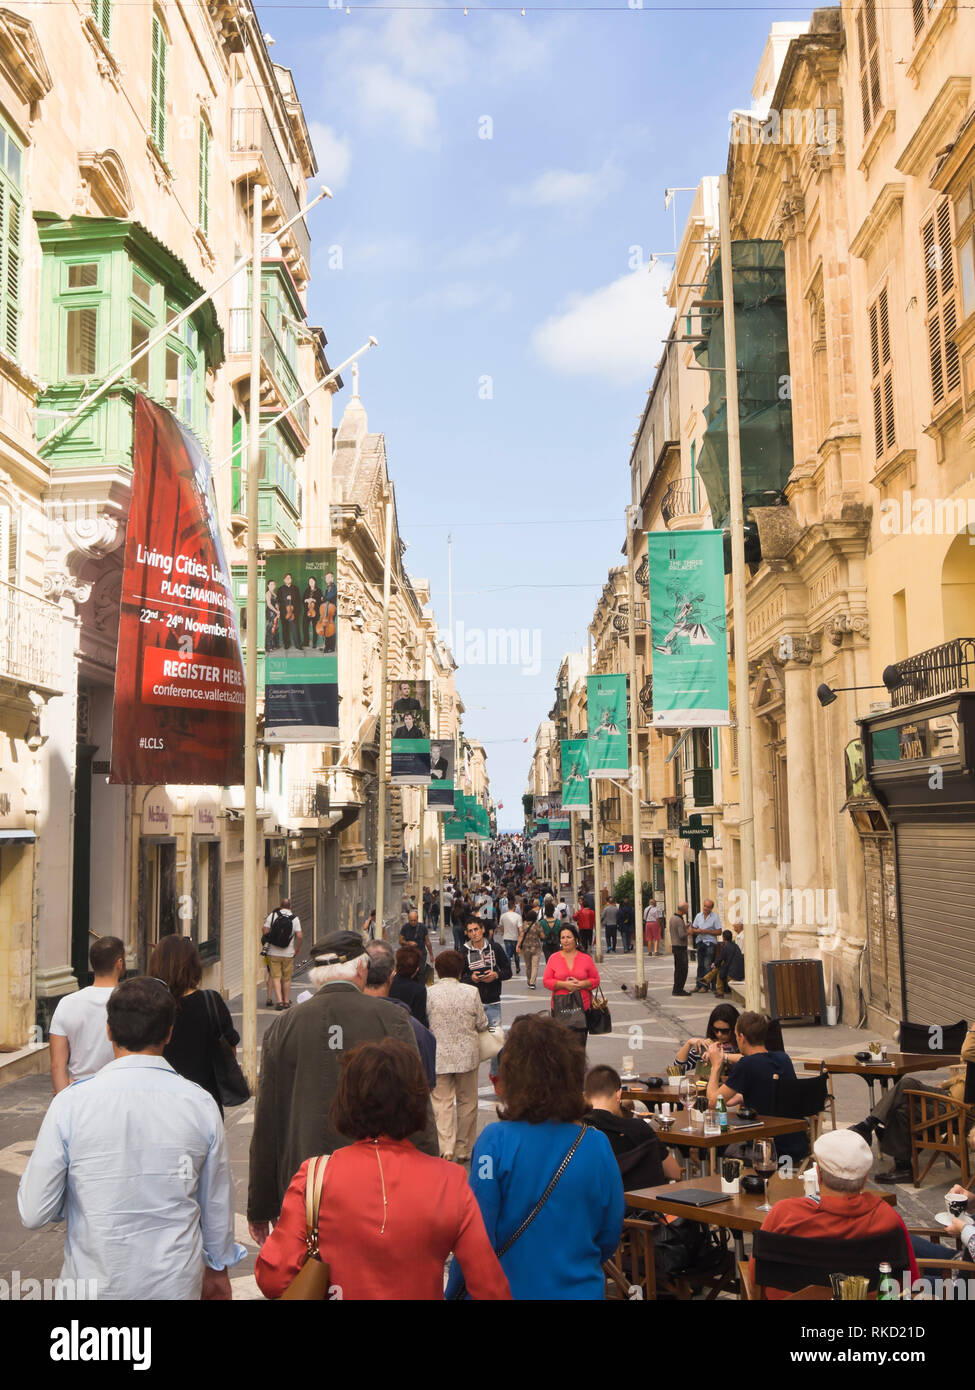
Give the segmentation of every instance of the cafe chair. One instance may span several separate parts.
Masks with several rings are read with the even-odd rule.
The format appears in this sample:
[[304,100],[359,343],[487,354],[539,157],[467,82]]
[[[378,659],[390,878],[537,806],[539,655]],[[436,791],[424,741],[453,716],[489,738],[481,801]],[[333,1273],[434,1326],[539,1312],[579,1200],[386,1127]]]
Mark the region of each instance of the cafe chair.
[[888,1262],[893,1270],[909,1268],[909,1256],[904,1233],[896,1231],[846,1241],[832,1238],[807,1238],[759,1229],[754,1235],[752,1251],[755,1267],[752,1296],[762,1300],[768,1287],[794,1294],[813,1286],[831,1288],[829,1274],[839,1272],[867,1277],[871,1293],[877,1290],[880,1263]]
[[970,1026],[964,1019],[953,1025],[940,1025],[936,1027],[921,1025],[904,1020],[900,1022],[898,1033],[898,1046],[901,1053],[918,1054],[934,1053],[959,1054]]
[[[604,1265],[604,1270],[612,1284],[622,1289],[625,1283],[624,1296],[632,1300],[636,1288],[642,1300],[655,1301],[661,1296],[687,1302],[706,1292],[706,1301],[713,1301],[721,1292],[733,1292],[735,1288],[734,1259],[726,1247],[715,1268],[668,1274],[657,1268],[654,1246],[655,1234],[663,1228],[661,1223],[637,1217],[628,1217],[624,1219],[621,1241],[613,1260]],[[727,1233],[721,1232],[723,1243]]]
[[[813,1143],[819,1136],[823,1112],[831,1099],[828,1074],[824,1067],[817,1075],[807,1078],[783,1077],[776,1073],[773,1079],[769,1115],[779,1118],[806,1119],[808,1128],[810,1151]],[[802,1162],[808,1164],[808,1158]]]
[[[960,1183],[968,1189],[972,1184],[972,1156],[968,1144],[968,1132],[975,1117],[975,1106],[954,1099],[947,1093],[905,1090],[904,1095],[908,1101],[911,1144],[911,1162],[914,1186],[919,1187],[941,1154],[947,1163],[954,1162],[960,1167]],[[922,1170],[922,1155],[930,1155]]]

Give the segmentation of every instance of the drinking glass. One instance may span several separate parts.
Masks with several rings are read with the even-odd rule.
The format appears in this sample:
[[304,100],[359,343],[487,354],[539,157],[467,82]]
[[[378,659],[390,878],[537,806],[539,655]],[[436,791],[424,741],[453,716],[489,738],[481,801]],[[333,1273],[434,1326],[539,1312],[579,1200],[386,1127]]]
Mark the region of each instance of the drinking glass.
[[758,1206],[755,1210],[767,1212],[772,1209],[768,1201],[768,1181],[775,1173],[777,1169],[777,1153],[774,1141],[770,1139],[756,1140],[752,1149],[752,1163],[756,1173],[763,1179],[764,1193],[764,1202]]
[[697,1088],[693,1077],[684,1075],[678,1083],[678,1097],[686,1112],[691,1112],[697,1096]]

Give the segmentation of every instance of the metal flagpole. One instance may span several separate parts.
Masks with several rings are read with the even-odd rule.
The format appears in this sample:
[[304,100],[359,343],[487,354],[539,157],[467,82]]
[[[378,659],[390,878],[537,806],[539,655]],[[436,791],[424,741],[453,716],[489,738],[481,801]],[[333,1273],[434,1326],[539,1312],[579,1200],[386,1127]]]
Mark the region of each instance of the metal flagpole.
[[[597,963],[603,961],[601,910],[601,880],[600,863],[598,781],[590,776],[589,781],[591,808],[591,821],[593,841],[593,870],[595,923],[594,927],[595,959]],[[592,648],[593,643],[591,626],[588,630],[587,655],[587,674],[593,674]]]
[[392,559],[392,533],[393,511],[391,485],[387,483],[387,493],[385,505],[385,526],[380,688],[380,745],[378,766],[376,920],[381,939],[385,940],[384,918],[384,891],[386,812],[386,764],[388,744],[387,724],[389,615]]
[[[417,867],[417,896],[416,901],[419,921],[422,925],[424,920],[423,901],[423,892],[425,884],[425,829],[427,788],[417,787],[419,804],[418,814],[419,830],[419,837]],[[425,681],[427,677],[427,639],[424,631],[422,643],[422,657],[420,671],[420,678]],[[432,684],[430,696],[432,702]]]
[[629,626],[630,745],[630,784],[632,807],[633,865],[633,894],[636,976],[635,993],[639,999],[647,995],[644,954],[640,803],[642,779],[639,760],[638,694],[637,677],[636,638],[637,628],[635,594],[635,532],[640,519],[640,509],[634,505],[627,509],[627,558]]
[[719,224],[725,358],[726,404],[727,410],[734,648],[735,670],[735,709],[738,737],[741,867],[746,905],[743,911],[746,1009],[759,1011],[761,997],[758,927],[755,917],[755,858],[751,712],[749,698],[745,586],[744,527],[740,448],[738,386],[729,186],[726,173],[719,178]]
[[260,458],[259,442],[263,186],[256,185],[253,192],[253,264],[251,282],[249,403],[247,421],[248,443],[247,472],[247,562],[244,767],[245,783],[243,904],[243,980],[242,1019],[243,1071],[252,1092],[257,1088],[257,986],[259,943],[257,904],[257,782],[258,760],[257,721],[258,553]]

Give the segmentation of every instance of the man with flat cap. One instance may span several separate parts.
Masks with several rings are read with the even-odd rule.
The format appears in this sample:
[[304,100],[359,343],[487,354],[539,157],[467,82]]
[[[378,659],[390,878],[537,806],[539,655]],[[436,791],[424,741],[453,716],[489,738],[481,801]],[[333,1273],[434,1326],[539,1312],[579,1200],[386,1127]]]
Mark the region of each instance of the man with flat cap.
[[[332,1128],[329,1113],[338,1085],[344,1055],[357,1045],[393,1037],[417,1048],[408,1013],[363,992],[370,963],[360,933],[334,932],[310,950],[313,966],[309,976],[318,993],[277,1018],[265,1034],[250,1153],[247,1216],[252,1237],[260,1246],[268,1236],[270,1223],[277,1221],[284,1194],[295,1172],[311,1156],[330,1153],[351,1142]],[[409,1137],[419,1150],[436,1157],[440,1154],[432,1108],[428,1103],[425,1130]]]

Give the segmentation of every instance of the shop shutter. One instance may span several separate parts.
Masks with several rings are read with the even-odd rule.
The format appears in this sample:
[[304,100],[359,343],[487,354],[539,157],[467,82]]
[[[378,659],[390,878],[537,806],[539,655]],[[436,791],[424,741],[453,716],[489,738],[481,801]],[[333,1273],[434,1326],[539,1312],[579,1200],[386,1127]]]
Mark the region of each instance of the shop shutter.
[[291,910],[300,919],[303,941],[303,949],[305,953],[316,942],[314,903],[314,882],[315,874],[314,866],[290,870],[290,888]]
[[223,964],[223,987],[230,999],[241,993],[243,981],[243,863],[230,863],[223,866],[223,907],[221,952]]
[[971,911],[975,891],[975,823],[901,825],[896,829],[897,859],[907,1018],[921,1024],[950,1024],[962,1019],[975,1021],[975,917]]

